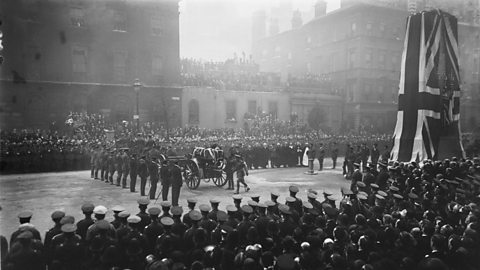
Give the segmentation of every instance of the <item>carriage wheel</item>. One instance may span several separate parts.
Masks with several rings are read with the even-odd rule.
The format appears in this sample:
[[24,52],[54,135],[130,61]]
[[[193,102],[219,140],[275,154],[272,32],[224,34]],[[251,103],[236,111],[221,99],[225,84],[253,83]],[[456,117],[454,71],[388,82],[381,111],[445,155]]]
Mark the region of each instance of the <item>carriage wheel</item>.
[[215,185],[219,187],[222,187],[227,183],[226,178],[226,172],[222,170],[220,174],[217,177],[213,178],[212,179]]
[[186,171],[185,174],[185,180],[186,184],[189,189],[197,189],[200,183],[199,173],[195,166],[191,166],[191,165],[187,163],[185,166]]

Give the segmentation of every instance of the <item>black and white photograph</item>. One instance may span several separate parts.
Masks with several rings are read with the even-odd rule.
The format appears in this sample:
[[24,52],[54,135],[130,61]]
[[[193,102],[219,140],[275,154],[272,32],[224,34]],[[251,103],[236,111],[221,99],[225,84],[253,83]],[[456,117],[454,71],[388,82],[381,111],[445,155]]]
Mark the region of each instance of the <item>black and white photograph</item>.
[[480,0],[0,0],[0,269],[11,270],[480,270]]

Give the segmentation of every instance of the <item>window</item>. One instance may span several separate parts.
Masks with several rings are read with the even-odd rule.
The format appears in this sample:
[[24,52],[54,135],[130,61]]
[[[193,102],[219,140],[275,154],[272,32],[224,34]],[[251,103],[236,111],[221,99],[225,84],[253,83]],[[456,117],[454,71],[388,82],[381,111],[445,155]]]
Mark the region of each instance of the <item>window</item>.
[[270,101],[268,104],[268,113],[275,119],[277,118],[278,112],[278,102],[276,101]]
[[151,27],[152,35],[155,36],[162,36],[163,34],[163,29],[162,20],[158,18],[151,18]]
[[114,80],[119,81],[125,81],[126,67],[127,52],[125,51],[117,51],[114,53],[113,66],[113,76]]
[[386,56],[384,52],[381,52],[377,55],[379,55],[378,64],[378,68],[384,68],[385,66],[385,58]]
[[72,49],[72,69],[74,73],[85,73],[87,68],[87,50],[84,48],[77,47]]
[[257,101],[255,100],[249,100],[248,103],[248,112],[254,115],[256,114],[257,110]]
[[119,11],[115,11],[114,17],[113,20],[113,30],[115,31],[126,32],[126,17],[124,13]]
[[365,58],[365,65],[368,66],[371,64],[372,60],[372,54],[371,49],[367,49],[366,51]]
[[236,109],[236,101],[232,100],[229,100],[225,102],[226,108],[226,120],[228,121],[235,122],[237,121],[236,114],[237,114]]
[[157,55],[156,55],[152,57],[152,75],[162,75],[163,64],[162,57]]
[[356,64],[355,63],[355,49],[353,48],[351,49],[349,49],[349,54],[348,58],[349,64],[349,68],[355,68]]
[[198,124],[199,122],[199,104],[198,100],[194,99],[193,99],[189,102],[188,109],[189,111],[188,118],[189,116],[188,120],[189,124]]
[[79,27],[84,27],[86,26],[85,19],[85,14],[84,9],[80,8],[70,8],[70,22],[72,26]]

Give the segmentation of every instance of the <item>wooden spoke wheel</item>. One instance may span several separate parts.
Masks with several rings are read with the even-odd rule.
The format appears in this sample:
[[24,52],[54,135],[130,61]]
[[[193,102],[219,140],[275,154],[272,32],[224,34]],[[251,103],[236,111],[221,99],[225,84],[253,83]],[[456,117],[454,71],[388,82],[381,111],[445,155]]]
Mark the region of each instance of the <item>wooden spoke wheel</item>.
[[227,182],[226,177],[226,172],[222,170],[218,170],[216,177],[212,178],[213,181],[215,185],[219,187],[223,187]]
[[187,162],[185,165],[185,180],[186,184],[189,189],[197,189],[200,183],[199,171],[198,168],[194,162]]

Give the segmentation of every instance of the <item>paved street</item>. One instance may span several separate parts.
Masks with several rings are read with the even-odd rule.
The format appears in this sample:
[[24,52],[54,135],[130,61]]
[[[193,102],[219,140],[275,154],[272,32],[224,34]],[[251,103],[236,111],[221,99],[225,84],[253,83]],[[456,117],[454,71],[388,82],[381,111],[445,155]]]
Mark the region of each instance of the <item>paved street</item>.
[[[117,204],[123,206],[132,213],[138,213],[136,201],[139,197],[139,193],[130,193],[128,189],[124,189],[91,179],[88,171],[81,171],[77,172],[50,173],[0,176],[0,205],[2,209],[0,213],[0,234],[9,236],[18,226],[17,213],[28,209],[34,213],[32,221],[40,231],[43,237],[45,232],[52,224],[50,217],[51,212],[58,209],[64,210],[68,215],[72,215],[78,220],[82,218],[80,207],[84,202],[91,202],[96,205],[101,204],[109,208]],[[340,199],[340,187],[349,187],[349,182],[344,179],[341,174],[341,167],[335,170],[327,169],[315,175],[305,175],[306,168],[281,168],[277,169],[270,169],[252,170],[246,179],[252,190],[247,193],[241,190],[242,195],[246,196],[259,193],[261,202],[270,199],[270,192],[275,190],[281,193],[280,202],[284,202],[288,191],[288,186],[294,183],[300,187],[299,198],[306,199],[306,189],[311,188],[320,192],[324,190],[331,191]],[[192,191],[184,186],[181,191],[180,204],[186,209],[186,198],[193,197],[197,198],[199,203],[208,203],[209,199],[214,197],[221,200],[220,208],[223,210],[227,204],[232,204],[232,198],[233,192],[217,187],[211,182],[202,181],[198,189]],[[326,168],[331,168],[331,160],[325,160]],[[107,217],[111,218],[113,214],[109,211]]]

